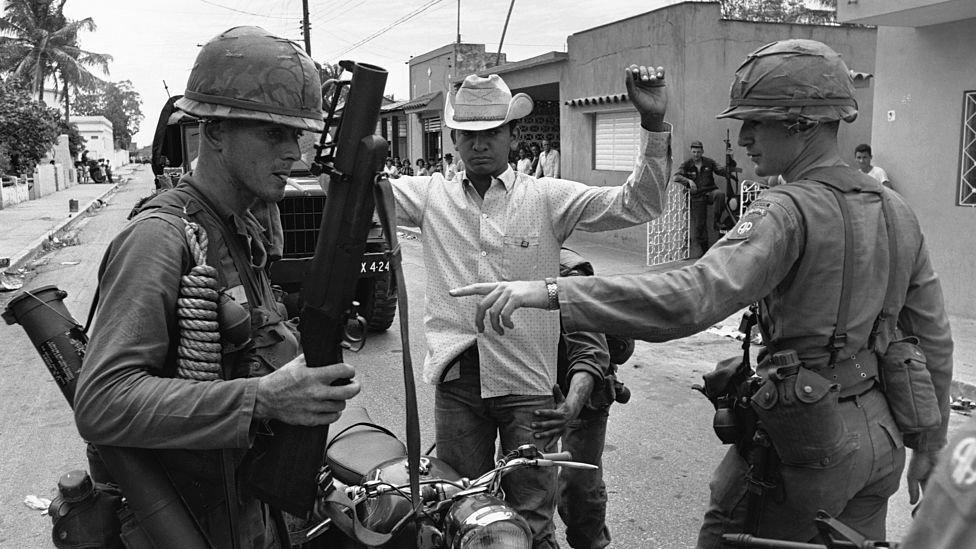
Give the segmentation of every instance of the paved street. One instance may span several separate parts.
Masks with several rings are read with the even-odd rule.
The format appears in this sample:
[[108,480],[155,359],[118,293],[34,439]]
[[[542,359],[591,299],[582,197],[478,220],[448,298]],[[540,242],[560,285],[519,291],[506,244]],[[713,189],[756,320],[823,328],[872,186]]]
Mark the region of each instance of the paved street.
[[[709,475],[725,450],[711,433],[711,408],[706,399],[689,388],[718,360],[738,353],[739,342],[706,333],[676,342],[655,345],[639,342],[634,358],[622,368],[621,376],[634,394],[630,403],[612,408],[605,463],[610,505],[611,530],[617,547],[692,547],[706,500]],[[27,508],[22,502],[27,495],[50,496],[60,473],[86,467],[83,445],[76,432],[70,410],[20,326],[0,328],[0,420],[0,548],[49,548],[51,519]],[[92,297],[98,264],[104,247],[117,231],[135,201],[149,192],[152,185],[148,169],[140,168],[132,180],[107,199],[107,205],[76,225],[77,244],[48,252],[36,265],[35,275],[24,284],[28,289],[54,283],[68,292],[67,308],[83,323]],[[404,421],[400,359],[403,351],[396,328],[389,332],[371,336],[364,350],[345,359],[356,366],[364,389],[358,401],[369,409],[375,421],[402,435]],[[433,390],[419,379],[424,350],[422,328],[425,271],[418,239],[406,236],[403,243],[411,316],[411,353],[416,363],[423,449],[433,444]],[[910,519],[904,489],[893,501],[890,516],[891,538],[899,538]],[[0,294],[0,307],[6,306],[10,293]],[[953,415],[954,427],[962,417]]]

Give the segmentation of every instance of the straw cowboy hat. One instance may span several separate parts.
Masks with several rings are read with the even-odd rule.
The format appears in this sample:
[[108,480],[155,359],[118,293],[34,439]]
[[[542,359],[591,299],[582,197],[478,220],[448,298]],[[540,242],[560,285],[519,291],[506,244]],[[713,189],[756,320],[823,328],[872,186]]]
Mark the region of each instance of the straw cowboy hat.
[[453,129],[477,131],[495,128],[514,120],[522,118],[530,114],[533,108],[533,101],[526,93],[519,93],[513,96],[505,82],[496,73],[485,77],[471,75],[466,77],[457,92],[449,95],[444,114],[445,125]]

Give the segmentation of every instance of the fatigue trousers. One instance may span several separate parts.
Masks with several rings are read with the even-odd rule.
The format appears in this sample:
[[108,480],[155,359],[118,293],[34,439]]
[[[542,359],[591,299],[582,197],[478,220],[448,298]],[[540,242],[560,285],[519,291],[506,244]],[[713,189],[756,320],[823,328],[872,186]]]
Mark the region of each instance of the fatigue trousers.
[[611,537],[606,521],[607,493],[602,471],[602,459],[605,443],[609,406],[596,409],[584,408],[578,419],[571,421],[562,439],[562,450],[571,452],[573,460],[599,466],[599,470],[588,470],[565,468],[560,469],[557,507],[559,515],[565,524],[567,543],[574,549],[601,549],[610,545]]
[[[892,417],[883,393],[876,387],[862,395],[843,400],[838,404],[849,435],[848,441],[834,456],[815,466],[801,467],[783,465],[779,467],[779,487],[766,492],[757,535],[785,541],[809,542],[818,536],[814,521],[818,510],[823,510],[870,539],[881,540],[885,538],[887,505],[888,498],[897,491],[905,461],[905,451],[901,435]],[[745,532],[748,496],[746,475],[748,466],[733,445],[715,472],[710,484],[711,496],[697,544],[698,549],[722,548],[721,535],[727,533]]]
[[[473,479],[492,469],[495,461],[496,437],[500,439],[499,455],[513,450],[524,444],[536,444],[542,452],[556,452],[556,439],[551,439],[546,447],[540,446],[545,443],[534,438],[531,426],[534,410],[555,408],[552,395],[515,395],[487,398],[480,397],[480,376],[477,358],[460,360],[460,377],[451,381],[443,381],[435,387],[435,423],[437,455],[463,476]],[[533,537],[533,549],[557,549],[553,518],[555,504],[557,477],[557,468],[528,468],[506,474],[501,481],[506,500],[529,524]]]
[[700,249],[700,255],[704,255],[711,245],[709,236],[708,215],[708,209],[711,204],[713,211],[713,225],[717,226],[721,219],[726,197],[725,193],[717,189],[703,195],[691,198],[690,203],[690,219],[693,238],[697,243]]

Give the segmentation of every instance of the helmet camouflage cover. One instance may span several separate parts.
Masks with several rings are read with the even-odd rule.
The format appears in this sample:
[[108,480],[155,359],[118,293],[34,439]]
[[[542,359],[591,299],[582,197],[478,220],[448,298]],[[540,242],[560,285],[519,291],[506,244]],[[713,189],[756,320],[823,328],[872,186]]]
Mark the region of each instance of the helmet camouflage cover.
[[735,73],[730,92],[730,106],[716,117],[725,118],[798,121],[802,119],[821,122],[841,120],[851,122],[857,117],[857,103],[855,99],[852,74],[838,53],[821,42],[803,39],[789,39],[768,44],[751,53]]
[[260,27],[234,27],[213,38],[202,47],[189,77],[185,95],[175,103],[181,110],[204,119],[247,119],[277,123],[298,129],[319,132],[323,131],[321,84],[318,69],[313,60],[293,42],[273,35]]

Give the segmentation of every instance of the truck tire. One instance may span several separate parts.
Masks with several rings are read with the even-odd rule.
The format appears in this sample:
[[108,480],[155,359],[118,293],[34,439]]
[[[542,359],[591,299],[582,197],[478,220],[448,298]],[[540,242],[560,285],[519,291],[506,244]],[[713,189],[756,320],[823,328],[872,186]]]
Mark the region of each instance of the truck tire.
[[364,315],[367,320],[367,326],[370,331],[379,332],[385,331],[391,327],[397,308],[397,295],[392,273],[386,273],[385,275],[372,279],[372,294],[368,308]]

